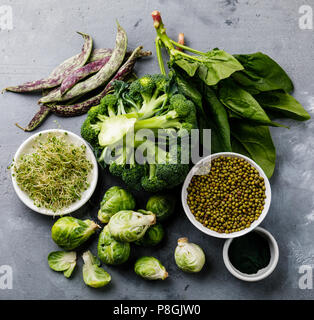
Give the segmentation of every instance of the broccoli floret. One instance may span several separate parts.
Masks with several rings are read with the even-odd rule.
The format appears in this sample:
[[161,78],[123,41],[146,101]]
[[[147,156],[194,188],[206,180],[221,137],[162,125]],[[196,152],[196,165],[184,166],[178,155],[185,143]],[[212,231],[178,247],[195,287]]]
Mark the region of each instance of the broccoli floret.
[[115,162],[112,162],[109,167],[109,170],[112,175],[122,178],[122,174],[124,170],[125,166],[124,165],[120,165]]
[[112,174],[121,178],[122,178],[123,171],[126,169],[128,161],[129,163],[130,161],[130,157],[132,154],[132,150],[123,146],[125,147],[114,150],[114,158],[110,163],[109,170]]
[[185,117],[193,110],[194,106],[193,102],[190,102],[192,101],[186,99],[182,94],[176,94],[172,96],[170,100],[170,105],[171,109],[175,110],[179,117]]
[[103,113],[101,111],[100,105],[96,106],[91,107],[87,114],[88,114],[88,117],[91,122],[99,121],[98,120],[98,115]]
[[93,128],[91,124],[91,119],[87,118],[86,118],[81,128],[81,135],[91,146],[95,147],[97,146],[98,138],[98,131]]
[[125,165],[121,176],[123,181],[131,188],[138,191],[142,190],[142,186],[141,181],[142,178],[145,174],[145,167],[142,165],[138,164],[134,163],[136,164],[129,165]]
[[156,169],[157,165],[153,164],[149,164],[148,167],[148,173],[146,176],[142,177],[141,184],[144,190],[150,192],[157,192],[167,188],[167,181],[162,180],[156,177]]
[[98,117],[100,113],[100,105],[92,107],[88,112],[88,115],[83,124],[81,128],[81,136],[95,149],[98,145],[98,136],[99,130],[96,129],[92,126],[98,121]]
[[167,86],[169,82],[169,78],[161,74],[156,74],[151,76],[155,84],[155,90],[154,94],[155,96],[159,94],[161,92],[167,92]]
[[139,110],[140,118],[144,119],[151,117],[155,113],[159,111],[165,104],[167,102],[168,96],[166,92],[166,85],[169,80],[166,76],[160,75],[146,75],[141,78],[135,81],[130,85],[129,92],[130,97],[137,103],[141,103],[141,107]]
[[192,101],[187,100],[184,96],[180,94],[175,94],[170,100],[170,104],[167,109],[162,115],[151,117],[147,119],[139,120],[135,123],[134,128],[135,130],[146,129],[169,129],[173,128],[178,130],[185,129],[190,130],[197,127],[195,106]]
[[182,164],[179,162],[175,164],[173,163],[161,164],[157,166],[156,171],[156,177],[161,180],[167,181],[168,186],[167,187],[167,188],[171,188],[183,182],[187,175],[190,169],[190,168],[189,164]]
[[138,79],[131,84],[129,92],[131,97],[138,99],[141,97],[144,103],[149,103],[153,94],[153,92],[155,88],[155,84],[153,79],[151,75],[146,75]]
[[181,164],[181,149],[179,146],[176,148],[171,148],[169,152],[167,152],[166,157],[166,163],[149,164],[150,171],[149,172],[149,176],[143,178],[142,181],[143,188],[147,191],[153,192],[157,192],[163,189],[170,189],[184,181],[185,178],[189,171],[189,164]]
[[136,190],[142,190],[141,183],[141,179],[145,174],[145,166],[133,162],[131,158],[132,154],[130,149],[129,153],[127,148],[123,149],[125,150],[120,150],[121,154],[113,161],[111,163],[109,167],[109,171],[114,175],[119,177],[130,187]]
[[109,116],[112,116],[116,114],[116,104],[118,99],[116,95],[112,94],[108,94],[100,101],[99,110],[99,114],[105,115],[107,111]]
[[[155,148],[155,163],[150,163],[146,164],[146,175],[142,178],[141,182],[142,186],[145,191],[154,192],[158,192],[164,189],[170,189],[179,184],[184,180],[186,176],[189,171],[189,164],[181,164],[181,149],[178,145],[176,148],[170,147],[169,152],[155,146],[151,146]],[[161,163],[157,161],[161,159]],[[158,160],[158,155],[161,156]],[[151,152],[153,150],[148,150]],[[189,154],[188,157],[189,160]]]

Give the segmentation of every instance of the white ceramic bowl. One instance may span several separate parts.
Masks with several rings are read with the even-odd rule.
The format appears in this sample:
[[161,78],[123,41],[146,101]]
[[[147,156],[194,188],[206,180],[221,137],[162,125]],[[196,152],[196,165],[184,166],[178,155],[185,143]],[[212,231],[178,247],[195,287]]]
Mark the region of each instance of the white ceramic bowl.
[[[243,155],[237,153],[229,152],[223,152],[219,153],[213,154],[203,158],[197,163],[193,167],[190,171],[185,180],[182,188],[181,197],[182,204],[185,212],[188,218],[193,225],[202,232],[208,235],[213,236],[219,238],[233,238],[241,236],[253,230],[263,221],[267,214],[270,206],[271,200],[271,189],[269,181],[264,172],[254,161],[247,157]],[[187,189],[193,176],[200,170],[200,168],[214,159],[221,156],[228,157],[235,157],[244,159],[248,162],[254,167],[258,170],[260,176],[264,178],[265,186],[266,190],[265,191],[266,196],[264,208],[261,214],[258,219],[253,222],[250,227],[237,232],[229,233],[219,233],[208,228],[203,226],[200,222],[199,223],[191,212],[189,207],[187,203]]]
[[267,240],[269,244],[270,252],[271,257],[268,266],[260,270],[255,274],[247,274],[243,273],[238,270],[231,264],[228,253],[230,245],[234,239],[229,239],[225,241],[223,249],[223,257],[224,263],[227,268],[232,275],[241,280],[251,282],[259,281],[269,276],[273,272],[277,265],[279,258],[279,252],[278,245],[275,239],[268,231],[261,227],[257,227],[253,232],[257,232]]
[[21,144],[16,153],[14,157],[14,163],[18,159],[24,154],[29,152],[34,144],[34,140],[41,134],[43,138],[49,133],[53,133],[57,135],[64,135],[65,131],[67,133],[66,138],[70,142],[76,145],[80,145],[84,144],[86,147],[86,155],[88,160],[92,162],[93,168],[90,173],[88,177],[88,181],[90,185],[88,189],[83,192],[80,199],[68,207],[60,211],[54,212],[51,210],[44,208],[38,208],[24,191],[21,190],[16,181],[16,178],[12,175],[13,171],[13,168],[11,168],[11,173],[12,181],[15,191],[20,199],[26,206],[35,211],[42,214],[46,215],[55,216],[68,214],[73,212],[77,210],[85,204],[89,200],[95,189],[97,184],[98,176],[98,167],[96,159],[91,149],[88,145],[82,138],[75,134],[69,131],[58,129],[52,129],[50,130],[45,130],[37,133],[31,136]]

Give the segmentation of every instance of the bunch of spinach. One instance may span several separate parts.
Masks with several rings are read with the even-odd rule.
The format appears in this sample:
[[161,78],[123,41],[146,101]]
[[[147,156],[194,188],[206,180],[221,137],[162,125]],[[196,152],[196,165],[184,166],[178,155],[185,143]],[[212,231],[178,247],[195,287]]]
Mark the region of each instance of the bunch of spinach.
[[301,121],[309,120],[310,116],[298,101],[289,94],[293,89],[293,83],[285,71],[270,57],[260,52],[248,54],[231,55],[222,50],[216,49],[206,52],[199,51],[174,41],[168,37],[159,12],[155,10],[152,14],[157,35],[156,40],[156,50],[161,72],[165,74],[165,69],[161,54],[161,48],[165,47],[169,55],[168,65],[170,70],[170,75],[176,80],[177,90],[191,99],[197,105],[199,125],[200,129],[212,129],[212,152],[234,151],[250,157],[260,165],[268,177],[272,176],[275,167],[276,151],[270,133],[269,126],[284,126],[272,121],[273,118],[289,118]]

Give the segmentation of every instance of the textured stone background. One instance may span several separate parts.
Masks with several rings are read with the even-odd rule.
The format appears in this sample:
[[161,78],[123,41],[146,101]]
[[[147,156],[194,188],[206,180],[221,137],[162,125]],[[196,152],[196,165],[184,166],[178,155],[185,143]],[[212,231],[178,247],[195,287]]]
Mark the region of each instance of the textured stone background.
[[[225,269],[222,258],[223,241],[200,234],[189,222],[179,206],[176,215],[167,228],[167,241],[154,251],[134,247],[129,264],[117,268],[106,267],[112,276],[112,283],[103,289],[96,290],[86,287],[82,280],[80,259],[79,266],[72,279],[68,280],[49,269],[46,259],[49,252],[58,249],[49,236],[53,219],[31,211],[22,204],[14,193],[7,168],[17,148],[30,135],[13,126],[15,122],[25,125],[36,110],[37,95],[22,95],[7,93],[0,97],[1,116],[0,155],[0,265],[7,264],[12,266],[14,274],[13,290],[0,290],[0,299],[261,299],[300,299],[314,297],[313,290],[299,290],[298,285],[298,269],[301,264],[314,264],[313,240],[314,216],[313,194],[314,190],[313,141],[313,121],[302,123],[287,120],[290,130],[275,127],[272,131],[277,150],[278,158],[276,171],[271,181],[273,196],[270,212],[263,224],[277,239],[280,249],[280,259],[277,269],[269,278],[257,283],[246,283],[236,279]],[[116,17],[128,33],[130,49],[140,44],[154,52],[153,41],[155,34],[150,14],[155,8],[160,10],[170,35],[175,38],[179,32],[184,32],[190,45],[201,50],[219,47],[231,53],[247,53],[261,50],[274,58],[286,69],[295,84],[295,95],[310,113],[314,115],[314,89],[313,74],[314,30],[300,30],[298,26],[299,6],[307,1],[295,0],[262,1],[250,0],[149,1],[139,0],[102,0],[78,1],[1,0],[0,4],[12,5],[13,11],[13,31],[0,31],[0,88],[43,77],[62,61],[80,51],[82,40],[74,31],[87,32],[93,36],[96,47],[112,47],[114,43]],[[178,236],[186,236],[203,247],[207,257],[207,265],[199,275],[189,275],[178,271],[173,260],[173,253]],[[147,282],[140,279],[133,272],[134,259],[143,254],[151,254],[160,258],[171,275],[165,282]],[[98,204],[105,188],[116,182],[108,175],[100,179],[98,190],[90,203],[77,213],[78,217],[95,218]],[[51,116],[40,129],[60,127],[78,133],[85,116],[66,119]],[[153,57],[137,64],[138,75],[158,71],[157,59]],[[141,194],[136,196],[139,203],[145,203],[145,197]],[[97,241],[95,237],[90,244],[95,253]]]

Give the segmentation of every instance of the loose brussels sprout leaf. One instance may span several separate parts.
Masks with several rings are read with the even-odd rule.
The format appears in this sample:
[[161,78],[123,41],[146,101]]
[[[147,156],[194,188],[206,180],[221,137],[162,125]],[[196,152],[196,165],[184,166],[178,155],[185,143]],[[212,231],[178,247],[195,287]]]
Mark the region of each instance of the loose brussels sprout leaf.
[[178,241],[178,245],[175,250],[175,260],[178,267],[182,270],[186,272],[190,272],[192,273],[201,271],[205,263],[205,255],[202,249],[197,245],[193,243],[189,243],[187,238],[179,238]]
[[100,205],[100,209],[98,213],[98,219],[104,223],[108,223],[111,217],[116,213],[123,210],[132,210],[135,208],[136,204],[134,199],[130,192],[129,192],[124,189],[117,186],[113,186],[107,190]]
[[101,260],[105,263],[111,265],[118,265],[123,263],[127,261],[129,257],[130,253],[130,244],[126,242],[120,242],[115,240],[110,233],[108,225],[104,227],[104,228],[100,234],[98,244],[98,255]]
[[159,260],[153,257],[149,257],[145,256],[137,260],[135,264],[135,268],[134,269],[136,274],[148,280],[157,280],[159,279],[163,280],[167,278],[168,274],[165,268],[160,262]]
[[82,255],[83,261],[84,259],[83,272],[83,279],[86,285],[91,286],[89,287],[97,288],[102,287],[106,285],[111,281],[111,277],[105,270],[100,267],[99,268],[100,263],[98,259],[89,251],[87,251]]
[[155,195],[151,197],[150,197],[147,203],[146,208],[148,210],[154,213],[156,216],[157,221],[163,221],[173,214],[175,206],[175,202],[176,202],[174,197],[170,195]]
[[68,278],[70,277],[76,265],[76,252],[71,252],[57,251],[55,252],[51,252],[48,256],[48,263],[50,268],[55,271],[64,271],[64,275]]
[[99,226],[94,222],[90,220],[82,220],[71,217],[62,217],[57,220],[53,226],[51,232],[52,238],[55,243],[62,248],[66,250],[70,250],[74,249],[78,247],[87,240],[95,231]]
[[152,226],[148,229],[143,237],[135,242],[135,244],[148,247],[149,246],[154,246],[160,243],[162,240],[164,236],[164,229],[161,224],[158,223]]
[[76,265],[76,261],[75,263],[72,263],[68,269],[64,271],[64,276],[67,278],[69,278],[72,274]]
[[147,214],[143,214],[139,212],[128,210],[124,210],[126,211],[121,211],[112,216],[108,224],[109,230],[111,234],[117,241],[128,242],[133,242],[143,237],[148,228],[156,222],[156,216],[152,213]]

